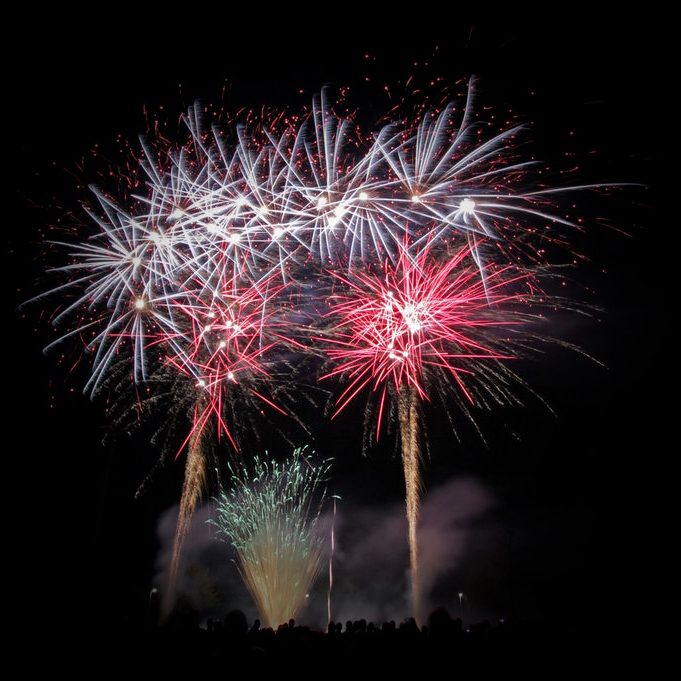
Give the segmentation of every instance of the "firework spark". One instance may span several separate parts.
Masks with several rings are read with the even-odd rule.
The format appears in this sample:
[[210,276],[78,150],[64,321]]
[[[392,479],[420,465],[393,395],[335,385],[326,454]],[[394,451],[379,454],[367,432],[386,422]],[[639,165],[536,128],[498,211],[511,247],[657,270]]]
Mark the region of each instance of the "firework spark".
[[337,366],[324,377],[343,374],[350,382],[338,399],[337,413],[367,386],[380,393],[380,405],[384,402],[390,388],[413,387],[421,399],[427,399],[425,375],[429,369],[443,371],[457,384],[467,401],[473,402],[472,392],[466,386],[466,378],[475,374],[475,368],[491,360],[509,359],[508,349],[501,350],[500,330],[519,325],[519,318],[505,311],[527,298],[519,287],[529,277],[509,267],[487,268],[484,279],[480,278],[469,247],[464,246],[440,259],[427,244],[413,256],[405,245],[396,266],[387,261],[379,273],[369,269],[348,276],[332,274],[341,285],[341,292],[332,297],[329,317],[333,322],[324,339],[327,343],[327,353]]
[[325,494],[321,487],[330,467],[329,461],[313,464],[302,449],[296,449],[286,462],[264,461],[256,457],[252,472],[245,467],[238,470],[232,469],[233,489],[221,493],[217,500],[215,525],[218,529],[218,537],[234,545],[237,552],[240,573],[256,604],[265,625],[273,628],[295,617],[304,604],[310,589],[319,571],[323,541],[317,530],[317,522]]
[[269,382],[264,357],[277,343],[277,327],[281,325],[274,320],[276,309],[272,302],[282,288],[270,277],[266,281],[239,287],[227,282],[209,297],[192,293],[173,303],[173,317],[178,333],[169,333],[164,340],[168,346],[167,362],[173,367],[195,381],[196,389],[206,394],[194,416],[193,426],[187,439],[205,430],[211,416],[217,421],[217,436],[225,435],[236,448],[230,427],[225,419],[223,406],[230,391],[245,389],[280,413],[284,411],[259,391],[257,386]]

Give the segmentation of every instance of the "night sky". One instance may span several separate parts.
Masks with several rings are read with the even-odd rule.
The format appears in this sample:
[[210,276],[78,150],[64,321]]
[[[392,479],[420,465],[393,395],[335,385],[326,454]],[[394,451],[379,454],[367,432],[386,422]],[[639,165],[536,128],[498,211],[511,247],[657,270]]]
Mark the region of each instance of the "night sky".
[[[454,82],[473,74],[479,77],[478,102],[523,113],[538,157],[564,163],[563,152],[574,152],[584,182],[626,181],[645,184],[604,199],[584,198],[582,214],[602,216],[628,235],[593,223],[576,244],[593,259],[576,273],[573,294],[604,310],[587,320],[561,316],[554,332],[581,346],[606,367],[557,348],[521,372],[557,413],[554,417],[536,401],[522,411],[505,410],[480,417],[488,447],[468,428],[456,444],[442,418],[431,421],[431,456],[425,465],[427,490],[455,477],[474,477],[497,499],[493,520],[500,544],[513,534],[515,606],[521,613],[550,619],[615,621],[639,614],[638,582],[652,545],[645,513],[653,481],[669,452],[660,445],[659,387],[671,361],[658,336],[666,274],[659,253],[672,226],[659,213],[664,146],[671,113],[664,110],[665,64],[647,22],[625,17],[606,23],[557,16],[544,28],[516,20],[494,27],[470,21],[435,29],[424,19],[375,29],[350,17],[309,31],[301,24],[278,38],[275,26],[262,32],[252,19],[240,30],[204,15],[197,25],[176,20],[154,24],[146,18],[118,15],[82,31],[61,14],[59,31],[46,16],[41,29],[23,29],[25,57],[8,72],[7,93],[11,217],[5,219],[7,277],[5,354],[8,372],[4,455],[12,471],[5,474],[6,494],[15,495],[5,522],[16,543],[6,558],[22,578],[23,616],[136,622],[144,611],[158,549],[156,530],[159,516],[179,500],[182,462],[159,472],[147,493],[135,501],[135,491],[159,455],[139,439],[116,436],[101,444],[109,430],[103,400],[91,401],[81,393],[83,375],[41,353],[52,336],[39,305],[17,312],[17,305],[39,290],[40,273],[46,262],[39,235],[40,225],[60,219],[62,205],[76,210],[80,196],[72,171],[96,144],[114,156],[117,134],[132,139],[146,128],[145,107],[173,118],[197,98],[234,108],[299,104],[325,84],[361,86],[365,74],[382,83],[405,78],[413,61],[424,61],[438,45],[437,73]],[[403,492],[401,465],[389,443],[361,457],[360,406],[331,423],[318,420],[314,448],[336,459],[335,487],[349,508],[400,504]],[[463,588],[499,614],[509,609],[503,572],[479,559],[463,564],[442,591]]]

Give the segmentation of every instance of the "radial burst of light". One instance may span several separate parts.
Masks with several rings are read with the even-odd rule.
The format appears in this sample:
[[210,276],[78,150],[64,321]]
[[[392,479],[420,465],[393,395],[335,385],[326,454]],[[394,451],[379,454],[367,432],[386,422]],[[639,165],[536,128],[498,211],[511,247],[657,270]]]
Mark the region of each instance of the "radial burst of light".
[[[526,277],[513,272],[510,268],[487,268],[486,286],[481,278],[469,248],[465,246],[439,260],[429,245],[422,248],[413,256],[404,248],[396,265],[386,261],[382,270],[370,269],[347,276],[334,274],[342,290],[331,299],[330,324],[324,337],[327,354],[335,366],[325,377],[341,375],[348,379],[348,385],[338,399],[336,414],[367,387],[380,394],[380,415],[389,389],[397,393],[404,387],[413,387],[421,399],[428,399],[427,374],[432,370],[449,378],[468,402],[474,402],[466,383],[472,380],[486,380],[486,374],[476,375],[477,368],[486,362],[496,363],[514,356],[512,349],[502,343],[510,327],[522,323],[515,310],[524,297],[519,285]],[[381,429],[379,416],[377,432]]]
[[192,429],[186,439],[199,436],[213,417],[217,426],[217,436],[225,435],[236,448],[231,428],[225,417],[225,404],[230,398],[230,392],[247,391],[277,411],[284,413],[282,409],[262,393],[259,387],[267,384],[270,377],[263,359],[268,351],[272,349],[280,336],[282,322],[275,321],[275,307],[272,302],[283,288],[272,276],[264,281],[237,288],[228,280],[210,296],[189,293],[173,302],[172,311],[174,326],[181,331],[168,334],[164,340],[167,347],[167,362],[195,382],[197,397]]
[[129,347],[132,358],[132,373],[136,380],[144,380],[148,368],[147,347],[165,333],[161,327],[169,328],[173,326],[167,314],[167,305],[176,284],[173,273],[178,260],[170,254],[172,247],[143,219],[136,218],[98,190],[92,188],[98,206],[86,209],[98,232],[79,243],[52,242],[70,251],[71,263],[51,270],[67,278],[66,282],[44,295],[60,293],[68,303],[53,317],[54,326],[61,327],[68,319],[75,320],[68,331],[50,344],[48,348],[76,335],[83,341],[85,351],[93,356],[91,375],[85,386],[86,391],[96,392],[110,367],[119,355]]
[[329,462],[314,463],[305,454],[304,449],[296,449],[291,457],[283,463],[255,458],[253,467],[231,468],[233,488],[229,490],[223,490],[217,499],[215,524],[218,529],[218,537],[232,544],[236,549],[240,573],[257,606],[264,625],[274,628],[296,616],[305,603],[309,591],[319,571],[323,540],[317,528],[318,516],[326,495],[322,487],[330,467]]
[[[52,291],[71,296],[53,321],[62,327],[70,317],[75,320],[59,340],[78,335],[92,355],[92,378],[86,388],[95,393],[115,357],[129,344],[134,358],[134,379],[143,380],[147,372],[146,349],[158,322],[173,327],[172,303],[187,292],[207,300],[228,281],[236,288],[265,280],[276,272],[283,282],[295,281],[322,267],[351,273],[387,259],[395,266],[408,242],[411,258],[426,244],[446,249],[467,243],[485,287],[490,264],[536,265],[544,262],[546,244],[566,242],[560,228],[577,224],[552,204],[560,193],[585,187],[548,187],[533,174],[537,161],[523,158],[518,143],[520,126],[495,130],[476,121],[472,83],[465,103],[452,103],[366,129],[350,114],[337,114],[326,92],[315,98],[309,113],[269,112],[229,131],[204,125],[200,111],[193,106],[184,118],[186,137],[179,144],[160,137],[155,143],[145,141],[139,167],[127,195],[117,201],[95,188],[96,207],[88,209],[96,233],[68,246],[73,260],[58,271],[68,279]],[[533,236],[541,232],[542,247]]]

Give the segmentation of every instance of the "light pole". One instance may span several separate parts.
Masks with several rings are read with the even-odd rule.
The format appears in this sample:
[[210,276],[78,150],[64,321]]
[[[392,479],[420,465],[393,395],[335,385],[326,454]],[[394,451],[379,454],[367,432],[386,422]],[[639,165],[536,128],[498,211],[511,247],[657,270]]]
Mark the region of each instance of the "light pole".
[[462,625],[462,630],[463,628],[464,621],[463,614],[463,592],[459,592],[458,595],[459,599],[460,611],[460,617]]

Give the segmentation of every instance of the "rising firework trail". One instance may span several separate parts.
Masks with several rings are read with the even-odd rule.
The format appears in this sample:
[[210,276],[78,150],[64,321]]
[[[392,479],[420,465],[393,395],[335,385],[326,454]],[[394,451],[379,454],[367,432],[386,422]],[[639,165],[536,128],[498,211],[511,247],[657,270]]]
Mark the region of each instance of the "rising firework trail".
[[325,495],[322,486],[330,468],[329,462],[313,463],[305,454],[304,449],[295,449],[291,458],[283,463],[255,458],[253,467],[230,468],[232,475],[232,488],[221,492],[217,499],[215,524],[218,529],[218,537],[233,545],[237,553],[239,571],[256,604],[264,625],[274,628],[296,616],[303,606],[319,570],[323,544],[323,538],[316,527]]
[[206,454],[202,448],[203,432],[194,432],[191,437],[188,448],[183,484],[178,515],[173,543],[166,596],[164,600],[164,607],[168,612],[176,590],[176,586],[183,546],[190,526],[191,520],[206,488]]

